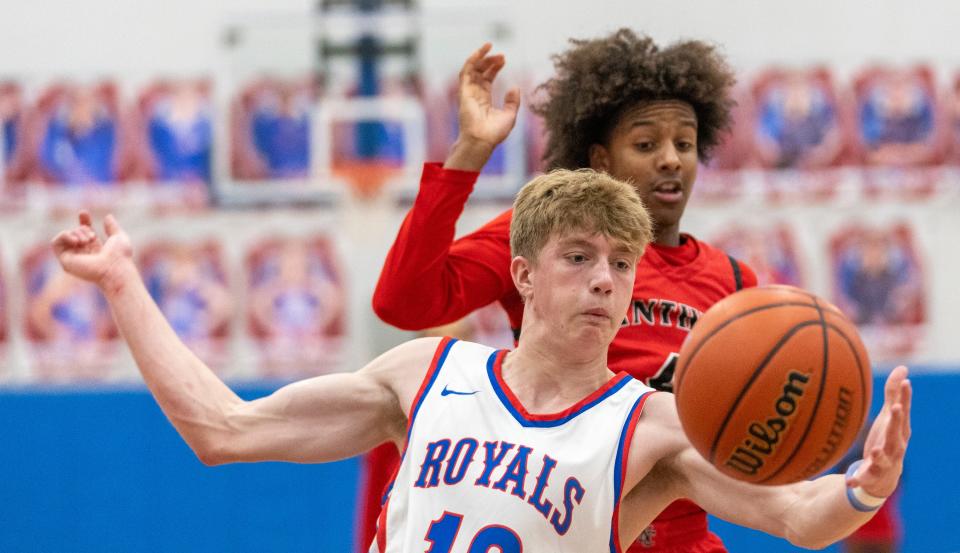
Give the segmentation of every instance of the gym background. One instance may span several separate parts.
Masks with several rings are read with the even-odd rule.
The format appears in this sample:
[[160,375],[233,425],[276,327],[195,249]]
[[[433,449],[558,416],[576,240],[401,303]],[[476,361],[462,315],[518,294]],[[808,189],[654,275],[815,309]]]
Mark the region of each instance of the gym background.
[[[626,25],[663,43],[689,37],[718,43],[739,73],[737,124],[730,138],[700,175],[684,229],[751,263],[762,281],[801,285],[830,299],[857,321],[874,360],[877,386],[894,363],[910,363],[915,392],[913,435],[902,487],[903,552],[960,551],[960,540],[949,525],[960,519],[954,422],[958,420],[960,276],[960,59],[955,30],[960,5],[944,0],[917,3],[833,2],[502,1],[236,0],[193,2],[181,0],[5,2],[0,9],[0,418],[0,551],[351,551],[359,463],[355,460],[320,466],[273,464],[203,467],[180,440],[144,389],[97,293],[62,276],[45,246],[81,206],[116,214],[133,235],[138,262],[152,293],[180,335],[246,398],[266,394],[287,380],[351,369],[412,335],[389,328],[374,317],[369,304],[381,263],[414,193],[423,159],[440,160],[456,134],[455,76],[465,56],[487,39],[509,60],[499,84],[522,86],[526,107],[537,97],[535,86],[551,74],[550,55],[564,49],[568,37],[593,37]],[[462,235],[501,211],[538,166],[543,140],[539,121],[525,109],[512,136],[493,157],[457,229]],[[714,526],[732,551],[795,551],[786,542],[717,521]],[[493,307],[472,317],[475,340],[508,347],[511,338],[504,317]]]

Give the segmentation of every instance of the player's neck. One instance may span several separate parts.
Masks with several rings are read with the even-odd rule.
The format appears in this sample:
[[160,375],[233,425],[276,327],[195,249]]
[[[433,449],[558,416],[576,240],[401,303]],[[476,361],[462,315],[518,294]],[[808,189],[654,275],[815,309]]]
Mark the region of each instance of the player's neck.
[[676,247],[681,245],[681,236],[679,222],[678,223],[670,226],[659,229],[655,232],[654,243],[663,246]]
[[604,385],[614,375],[607,366],[607,348],[597,348],[592,354],[582,348],[562,347],[548,341],[522,339],[517,348],[507,356],[503,364],[502,375],[507,384],[528,411],[534,413],[554,413],[568,408]]

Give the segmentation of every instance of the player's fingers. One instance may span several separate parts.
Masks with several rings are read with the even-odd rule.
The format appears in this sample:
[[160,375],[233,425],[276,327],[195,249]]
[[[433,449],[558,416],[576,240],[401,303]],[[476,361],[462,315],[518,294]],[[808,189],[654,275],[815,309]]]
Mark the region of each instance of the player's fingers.
[[112,236],[121,231],[121,227],[112,214],[108,214],[104,219],[104,228],[105,232],[108,237]]
[[492,48],[492,42],[486,42],[479,47],[474,53],[472,57],[478,60],[483,59],[486,55]]
[[83,226],[87,226],[92,227],[92,217],[90,213],[86,210],[81,210],[78,215],[79,224]]
[[898,365],[893,371],[902,375],[901,381],[908,379],[909,375],[909,368],[905,365]]
[[505,94],[504,101],[504,109],[516,113],[519,109],[521,102],[521,95],[519,87],[513,87]]
[[488,74],[489,69],[497,63],[496,59],[488,57],[477,62],[462,76],[463,82],[470,84],[484,84],[490,81]]
[[904,446],[901,430],[904,415],[902,405],[896,404],[890,409],[890,417],[885,438],[882,444],[882,450],[885,455],[890,458],[894,458],[901,453]]
[[71,231],[61,231],[52,239],[51,244],[53,246],[54,250],[58,252],[77,245],[77,240]]
[[486,67],[486,65],[483,60],[477,62],[464,67],[460,74],[461,92],[463,92],[465,87],[471,85],[475,85],[482,80],[482,74]]
[[488,57],[489,62],[483,70],[483,78],[485,81],[492,82],[496,77],[500,71],[505,65],[505,58],[501,55]]
[[901,365],[895,368],[890,374],[885,382],[884,393],[885,401],[884,406],[889,406],[896,402],[898,398],[900,390],[900,384],[906,377],[906,367]]
[[96,234],[95,230],[91,227],[87,225],[83,225],[73,230],[81,239],[88,242],[96,239]]
[[904,415],[900,430],[902,439],[907,442],[912,434],[911,423],[912,388],[910,380],[906,380],[901,383],[902,388],[901,397],[901,403]]
[[461,76],[462,76],[469,72],[490,50],[492,46],[491,42],[486,42],[469,56],[466,60],[461,70]]

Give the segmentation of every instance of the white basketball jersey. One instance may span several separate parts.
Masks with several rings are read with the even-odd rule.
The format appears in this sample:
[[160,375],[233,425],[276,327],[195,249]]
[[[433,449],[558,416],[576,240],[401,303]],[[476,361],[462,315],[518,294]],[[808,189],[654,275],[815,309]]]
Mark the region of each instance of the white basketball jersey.
[[533,415],[527,412],[504,382],[499,371],[506,351],[446,338],[440,344],[411,409],[406,448],[378,524],[378,534],[370,553],[585,553],[620,552],[617,519],[628,448],[642,405],[653,390],[622,372],[586,398],[562,412],[549,415]]

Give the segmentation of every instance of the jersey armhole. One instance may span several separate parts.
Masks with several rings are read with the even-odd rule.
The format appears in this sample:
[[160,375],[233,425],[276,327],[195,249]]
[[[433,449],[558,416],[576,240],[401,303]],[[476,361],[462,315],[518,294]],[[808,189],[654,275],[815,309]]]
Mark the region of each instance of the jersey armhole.
[[389,500],[397,475],[404,460],[412,431],[416,415],[424,399],[429,392],[453,344],[459,340],[449,337],[444,337],[438,344],[429,368],[424,377],[420,387],[412,403],[409,413],[405,443],[401,452],[399,462],[381,500],[381,512],[377,521],[377,530],[374,542],[378,549],[378,553],[386,551],[386,535],[387,513],[389,506]]
[[411,405],[408,418],[406,439],[404,445],[403,451],[401,451],[401,463],[405,454],[414,424],[416,416],[424,399],[429,392],[438,375],[439,371],[447,357],[451,348],[458,340],[448,336],[441,339],[437,347],[429,368],[424,376],[422,383]]
[[657,391],[650,389],[638,398],[632,406],[626,419],[620,436],[614,469],[614,506],[611,524],[610,553],[624,553],[621,545],[619,527],[619,510],[623,494],[630,449],[635,429],[641,415],[643,406],[647,399]]

